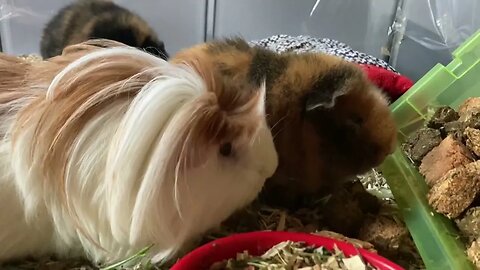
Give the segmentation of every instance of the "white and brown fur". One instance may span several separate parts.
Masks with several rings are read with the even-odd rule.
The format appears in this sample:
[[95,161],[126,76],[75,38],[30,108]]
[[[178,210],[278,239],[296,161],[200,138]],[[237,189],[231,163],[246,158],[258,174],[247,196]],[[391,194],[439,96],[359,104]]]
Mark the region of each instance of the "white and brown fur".
[[95,40],[65,48],[63,55],[44,61],[29,63],[0,53],[0,132],[3,136],[0,146],[0,262],[30,256],[54,255],[61,256],[86,256],[96,262],[112,262],[126,257],[149,245],[153,245],[150,255],[157,261],[174,255],[194,238],[224,220],[234,211],[246,205],[256,197],[267,178],[272,175],[278,163],[271,134],[266,123],[264,111],[264,87],[252,86],[248,81],[229,88],[209,65],[198,61],[172,64],[142,51],[106,40]]
[[109,0],[78,0],[73,3],[62,8],[47,24],[44,29],[40,45],[42,58],[49,58],[61,54],[63,50],[66,46],[76,44],[92,39],[108,39],[120,42],[130,46],[140,48],[145,50],[164,59],[169,58],[165,48],[164,42],[160,40],[145,20],[136,14],[116,4]]

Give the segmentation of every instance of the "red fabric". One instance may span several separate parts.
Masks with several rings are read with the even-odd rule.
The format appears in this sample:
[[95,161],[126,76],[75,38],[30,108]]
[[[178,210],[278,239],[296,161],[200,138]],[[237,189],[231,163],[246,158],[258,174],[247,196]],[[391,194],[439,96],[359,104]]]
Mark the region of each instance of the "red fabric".
[[329,250],[333,250],[335,246],[344,252],[345,256],[351,256],[360,254],[365,261],[380,270],[405,270],[402,267],[376,254],[360,248],[356,248],[354,245],[341,241],[329,238],[311,234],[287,232],[256,231],[258,232],[253,232],[236,234],[215,240],[196,249],[179,260],[170,270],[208,270],[213,263],[235,257],[237,253],[247,250],[253,255],[260,255],[275,245],[283,241],[289,240],[294,241],[301,241],[311,245],[322,246]]
[[369,79],[378,87],[386,92],[391,99],[392,102],[399,98],[403,94],[414,85],[413,81],[408,78],[404,76],[383,68],[371,65],[359,64],[366,73]]

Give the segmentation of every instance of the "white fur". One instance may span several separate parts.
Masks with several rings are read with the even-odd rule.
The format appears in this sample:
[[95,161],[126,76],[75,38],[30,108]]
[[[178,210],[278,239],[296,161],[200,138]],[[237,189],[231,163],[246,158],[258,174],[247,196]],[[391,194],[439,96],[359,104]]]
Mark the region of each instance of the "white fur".
[[[148,63],[145,72],[158,72],[158,76],[144,86],[132,100],[115,101],[97,114],[75,137],[67,166],[65,184],[68,206],[66,210],[49,185],[42,173],[43,161],[37,154],[31,158],[34,131],[43,111],[31,115],[27,125],[22,128],[13,146],[9,131],[16,123],[15,113],[33,99],[27,97],[7,116],[0,120],[7,123],[1,130],[7,134],[0,145],[0,244],[0,261],[27,255],[40,255],[52,253],[62,256],[86,255],[98,262],[110,262],[121,259],[153,243],[153,254],[156,261],[172,256],[194,237],[199,235],[228,217],[233,211],[253,200],[263,186],[265,179],[272,175],[277,165],[277,158],[271,134],[264,119],[260,124],[257,133],[247,142],[235,142],[237,154],[234,159],[221,157],[216,146],[207,147],[203,155],[205,159],[202,165],[191,169],[182,177],[178,178],[178,168],[170,168],[165,162],[171,154],[173,145],[178,143],[178,132],[195,119],[192,104],[208,92],[202,78],[189,67],[175,66],[141,51],[128,48],[110,48],[91,53],[75,61],[58,74],[49,86],[45,99],[52,101],[58,88],[58,83],[67,75],[82,69],[84,65],[115,54],[144,60]],[[264,85],[262,91],[262,103],[258,107],[259,113],[264,114]],[[40,144],[35,153],[47,151],[47,145]]]

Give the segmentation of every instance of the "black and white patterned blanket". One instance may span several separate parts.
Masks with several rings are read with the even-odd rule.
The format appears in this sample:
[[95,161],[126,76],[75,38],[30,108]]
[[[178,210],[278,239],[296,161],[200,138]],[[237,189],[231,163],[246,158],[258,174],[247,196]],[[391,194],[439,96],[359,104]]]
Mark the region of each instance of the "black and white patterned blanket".
[[317,38],[309,36],[291,36],[281,34],[283,35],[275,35],[264,39],[251,41],[250,45],[257,45],[269,49],[278,53],[291,52],[301,53],[304,52],[320,52],[341,57],[348,61],[363,64],[372,65],[386,69],[396,73],[399,73],[386,62],[373,56],[355,50],[344,43],[327,38]]

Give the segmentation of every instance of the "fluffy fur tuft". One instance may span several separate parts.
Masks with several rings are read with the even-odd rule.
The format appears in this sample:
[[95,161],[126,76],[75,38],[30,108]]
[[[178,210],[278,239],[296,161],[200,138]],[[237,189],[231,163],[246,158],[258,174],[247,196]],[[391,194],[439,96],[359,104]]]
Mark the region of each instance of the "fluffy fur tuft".
[[170,63],[144,52],[115,42],[96,40],[68,47],[62,55],[43,62],[27,63],[5,55],[0,55],[0,76],[7,79],[0,84],[0,106],[3,140],[0,146],[0,164],[3,174],[0,180],[0,243],[0,261],[31,255],[53,254],[67,256],[86,254],[97,262],[111,262],[132,254],[145,246],[153,244],[152,255],[157,262],[177,253],[194,238],[224,220],[233,212],[253,200],[262,188],[264,181],[274,173],[277,163],[272,137],[265,120],[265,86],[253,86],[247,83],[228,88],[210,67],[199,62],[192,65]]

